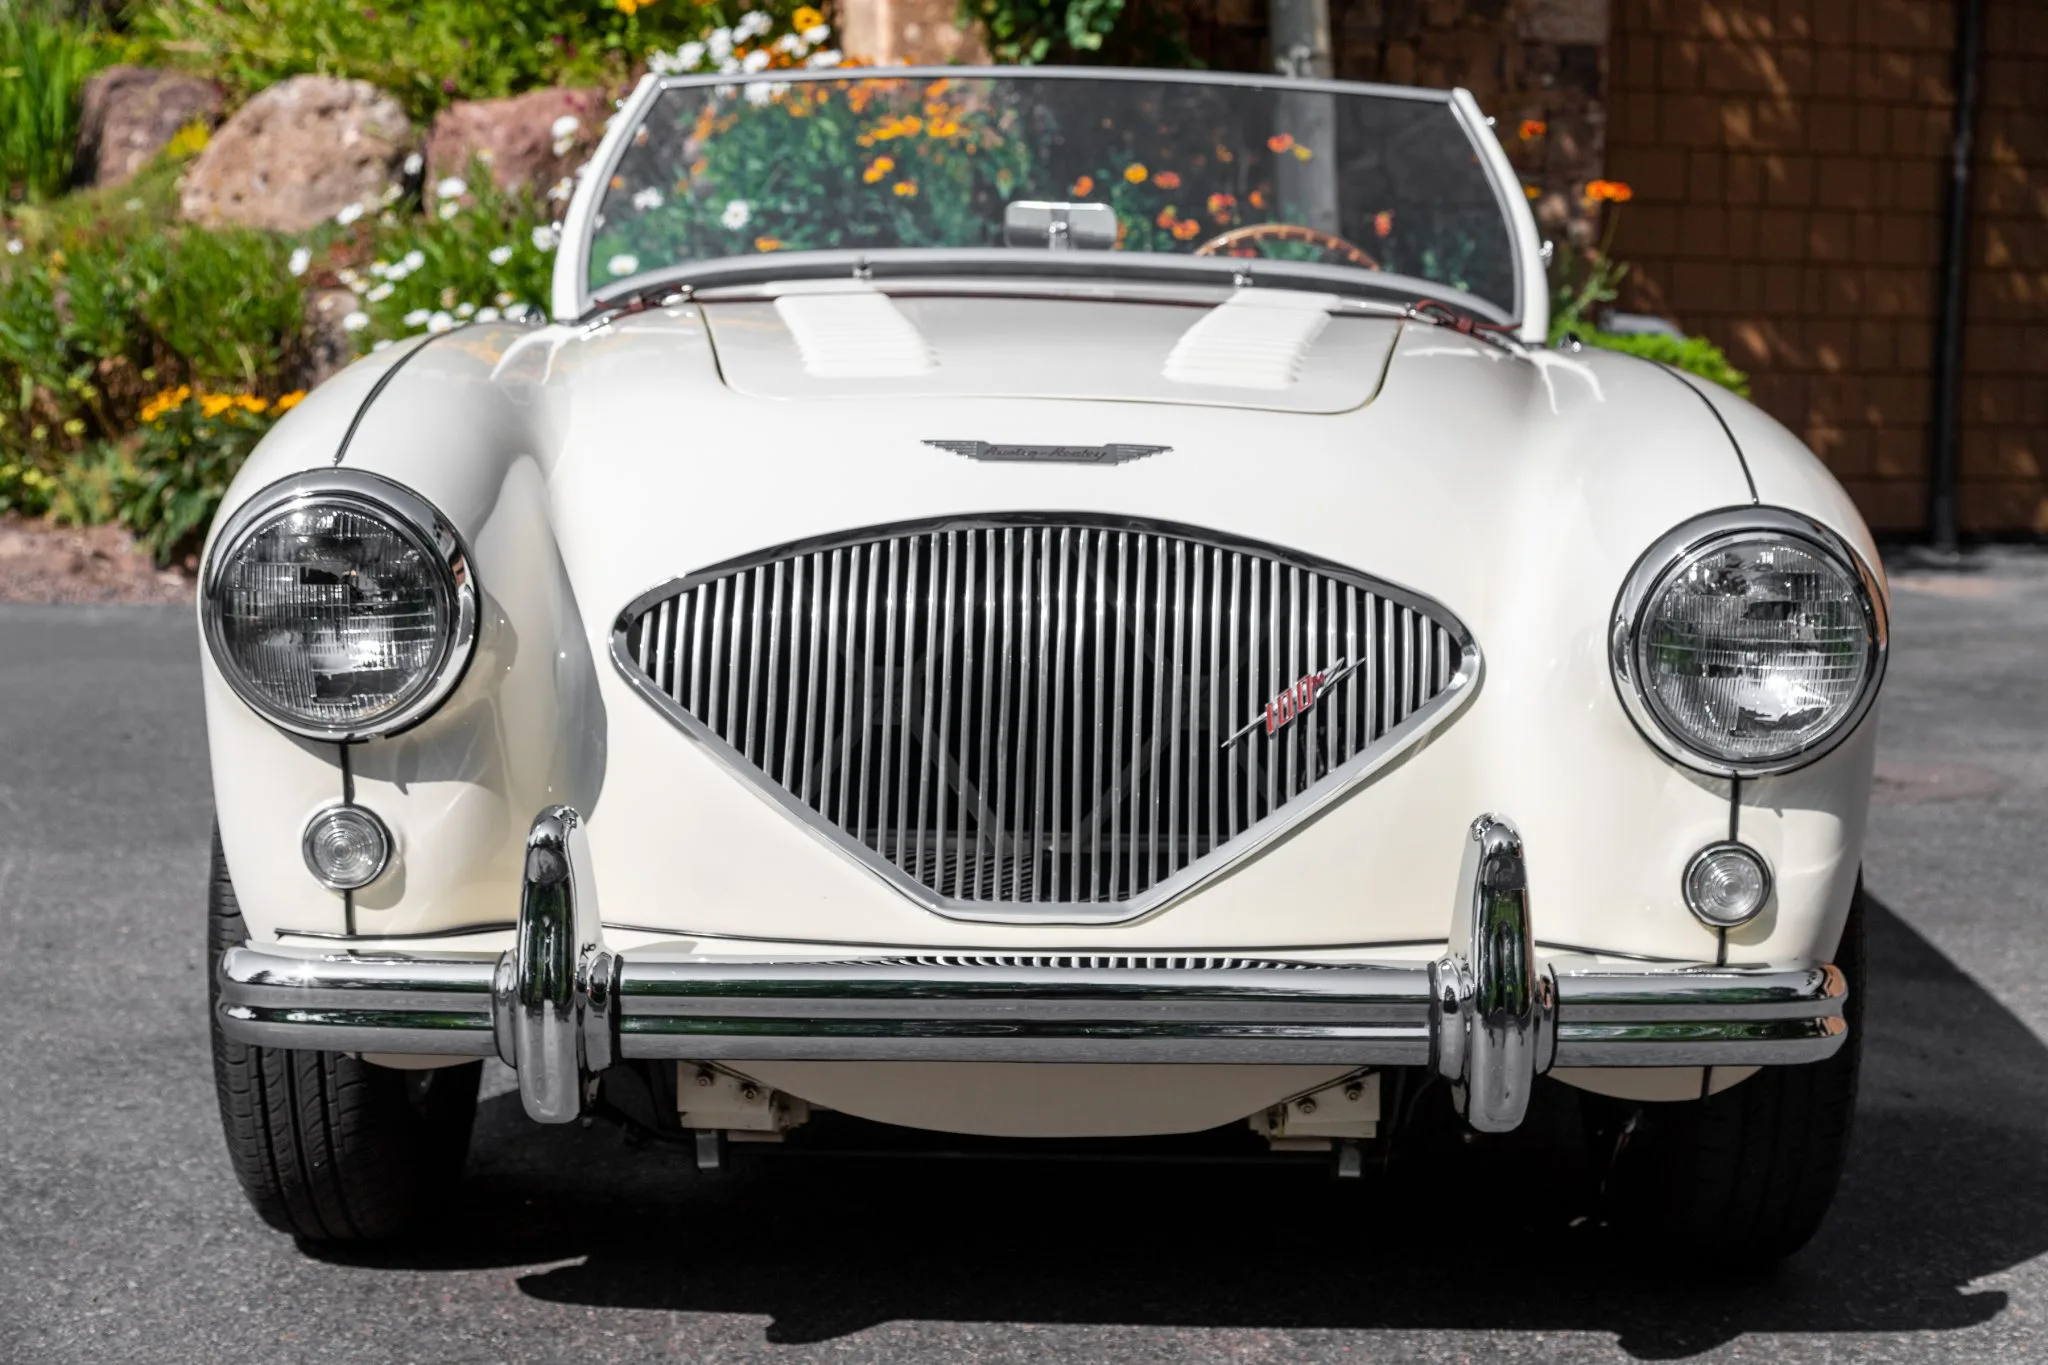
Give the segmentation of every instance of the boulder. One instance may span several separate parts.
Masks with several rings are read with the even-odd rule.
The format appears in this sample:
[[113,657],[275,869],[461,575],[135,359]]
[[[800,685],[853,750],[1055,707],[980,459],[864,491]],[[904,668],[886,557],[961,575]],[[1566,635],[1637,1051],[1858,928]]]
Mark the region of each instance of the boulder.
[[138,66],[118,65],[100,71],[88,80],[82,92],[76,172],[85,185],[108,186],[122,184],[150,162],[185,125],[200,121],[210,127],[220,119],[222,94],[214,82],[184,73]]
[[593,152],[613,108],[604,91],[592,89],[543,89],[514,97],[454,103],[436,116],[427,140],[426,165],[431,180],[470,175],[473,161],[480,158],[489,165],[493,182],[506,191],[528,188],[543,192],[573,172]]
[[186,218],[207,225],[241,225],[281,231],[302,231],[331,218],[353,203],[373,209],[399,179],[414,138],[412,125],[397,102],[369,82],[308,75],[291,78],[263,90],[224,123],[184,176],[181,210]]

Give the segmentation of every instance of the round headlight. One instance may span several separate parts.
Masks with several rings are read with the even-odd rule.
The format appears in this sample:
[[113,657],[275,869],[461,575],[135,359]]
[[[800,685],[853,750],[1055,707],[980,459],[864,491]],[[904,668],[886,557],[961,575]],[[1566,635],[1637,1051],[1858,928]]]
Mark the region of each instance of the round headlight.
[[1700,519],[1666,537],[1638,564],[1620,598],[1613,626],[1613,664],[1621,699],[1640,728],[1658,746],[1687,765],[1722,775],[1753,776],[1787,771],[1815,760],[1848,734],[1873,701],[1885,662],[1886,628],[1881,598],[1868,572],[1840,537],[1805,518],[1772,509],[1735,509]]
[[258,494],[232,517],[216,540],[205,579],[203,610],[209,649],[229,684],[247,704],[281,728],[315,739],[351,739],[389,733],[424,718],[453,690],[475,641],[477,604],[465,551],[446,520],[410,491],[372,475],[336,470],[296,476]]

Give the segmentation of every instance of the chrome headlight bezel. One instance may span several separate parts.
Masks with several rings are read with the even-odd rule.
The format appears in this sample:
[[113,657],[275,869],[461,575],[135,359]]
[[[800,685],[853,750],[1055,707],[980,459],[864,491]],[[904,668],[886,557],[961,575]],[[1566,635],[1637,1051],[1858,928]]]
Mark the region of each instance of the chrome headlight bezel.
[[[1842,536],[1811,518],[1785,509],[1744,506],[1715,511],[1682,524],[1655,542],[1628,572],[1614,609],[1610,633],[1610,663],[1617,694],[1634,727],[1660,752],[1688,768],[1715,776],[1737,778],[1772,776],[1793,771],[1817,761],[1854,733],[1875,702],[1888,658],[1888,620],[1882,591],[1875,574]],[[1792,542],[1832,559],[1858,587],[1870,639],[1867,665],[1860,693],[1829,730],[1790,754],[1771,760],[1734,760],[1701,748],[1667,727],[1647,695],[1642,625],[1648,611],[1672,576],[1705,553],[1723,544],[1773,539]]]
[[[282,730],[308,739],[347,742],[400,733],[428,717],[449,697],[465,673],[476,646],[480,605],[468,548],[451,523],[421,495],[386,478],[356,470],[326,469],[293,475],[263,488],[240,506],[221,527],[208,551],[200,588],[202,631],[213,661],[232,692],[260,716]],[[316,506],[340,507],[384,522],[442,571],[452,617],[432,663],[402,705],[367,724],[328,725],[278,705],[249,680],[227,646],[219,604],[222,573],[247,540],[279,516]]]

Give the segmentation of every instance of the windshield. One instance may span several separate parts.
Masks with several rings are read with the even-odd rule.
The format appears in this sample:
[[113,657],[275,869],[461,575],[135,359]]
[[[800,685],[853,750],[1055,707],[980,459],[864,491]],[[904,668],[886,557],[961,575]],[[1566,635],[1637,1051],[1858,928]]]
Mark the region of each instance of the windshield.
[[[593,292],[672,266],[776,252],[1091,245],[1118,251],[1315,263],[1394,289],[1394,274],[1471,295],[1511,319],[1517,312],[1513,239],[1506,213],[1472,138],[1444,93],[1325,86],[1289,88],[1289,82],[1029,74],[794,76],[786,71],[755,80],[671,80],[642,101],[598,202],[585,261]],[[1044,224],[1072,217],[1072,238],[1050,243]],[[1092,207],[1030,210],[1022,200]]]

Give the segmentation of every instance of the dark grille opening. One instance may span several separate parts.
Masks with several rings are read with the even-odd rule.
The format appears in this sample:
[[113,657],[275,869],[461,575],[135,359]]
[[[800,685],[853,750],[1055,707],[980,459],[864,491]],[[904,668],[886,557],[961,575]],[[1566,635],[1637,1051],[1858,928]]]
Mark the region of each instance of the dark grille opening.
[[621,623],[618,651],[700,731],[730,748],[769,783],[946,903],[998,906],[1118,905],[1138,899],[1283,810],[1343,766],[1388,745],[1390,734],[1464,682],[1469,646],[1454,620],[1358,575],[1288,563],[1274,554],[1168,533],[1082,523],[968,526],[862,538],[695,577],[643,603]]

